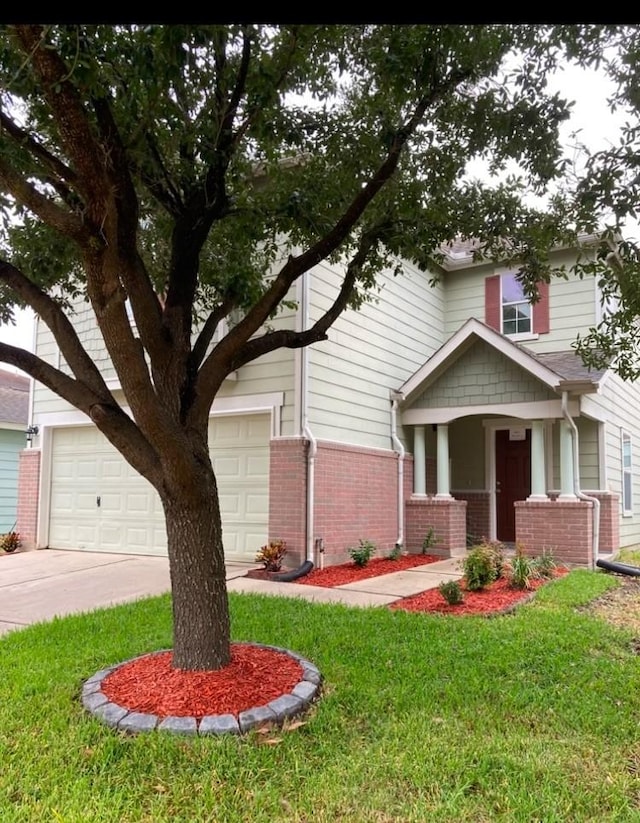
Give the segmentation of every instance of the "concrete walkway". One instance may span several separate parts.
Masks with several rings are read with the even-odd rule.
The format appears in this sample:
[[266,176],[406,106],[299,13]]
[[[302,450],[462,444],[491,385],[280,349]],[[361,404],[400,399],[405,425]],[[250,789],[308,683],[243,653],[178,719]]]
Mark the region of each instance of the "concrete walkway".
[[[168,561],[166,557],[52,550],[51,549],[0,555],[0,634],[61,615],[82,612],[167,592],[170,588]],[[227,583],[229,591],[304,598],[315,602],[336,602],[354,606],[384,606],[400,598],[436,587],[442,581],[459,579],[461,575],[459,559],[454,558],[334,588],[323,588],[293,583],[281,583],[247,578],[245,572],[255,564],[227,563]]]

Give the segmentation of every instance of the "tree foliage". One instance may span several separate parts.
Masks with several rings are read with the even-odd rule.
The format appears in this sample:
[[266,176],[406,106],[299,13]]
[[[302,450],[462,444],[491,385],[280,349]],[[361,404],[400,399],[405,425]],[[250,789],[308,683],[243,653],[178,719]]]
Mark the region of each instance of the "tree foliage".
[[[541,192],[565,170],[557,127],[569,116],[569,103],[547,90],[547,75],[568,52],[596,54],[608,32],[595,26],[547,27],[521,25],[421,26],[230,25],[17,25],[0,29],[0,204],[4,218],[0,240],[0,308],[6,321],[15,306],[29,304],[51,331],[67,364],[64,370],[34,354],[0,343],[0,360],[19,367],[85,413],[159,493],[165,509],[173,584],[177,653],[183,667],[216,667],[228,660],[228,627],[223,608],[212,618],[207,602],[224,600],[224,563],[217,491],[206,442],[207,420],[215,396],[227,374],[279,347],[297,348],[322,341],[341,312],[375,294],[377,273],[404,258],[426,269],[443,244],[456,238],[482,238],[487,254],[522,256],[532,281],[549,275],[548,248],[562,234],[562,219],[548,210],[534,212],[522,198],[527,191]],[[342,268],[342,282],[332,306],[311,327],[298,330],[272,327],[269,322],[290,299],[291,286],[322,261]],[[89,303],[132,415],[124,412],[74,330],[72,307],[81,299]],[[494,174],[516,161],[522,176],[489,187],[464,176],[473,158],[485,159]],[[213,523],[208,533],[188,531],[203,514]],[[226,317],[237,319],[216,335]]]

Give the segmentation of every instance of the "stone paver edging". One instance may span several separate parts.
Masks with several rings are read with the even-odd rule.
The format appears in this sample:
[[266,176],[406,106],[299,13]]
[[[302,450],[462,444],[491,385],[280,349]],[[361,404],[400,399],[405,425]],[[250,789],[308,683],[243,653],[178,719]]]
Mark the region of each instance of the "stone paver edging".
[[102,681],[114,671],[138,658],[134,658],[101,670],[84,682],[81,697],[83,707],[96,718],[109,727],[132,733],[148,732],[155,730],[179,734],[198,735],[244,734],[252,729],[266,725],[281,726],[286,720],[304,713],[319,696],[322,679],[321,673],[314,664],[295,653],[283,648],[256,643],[242,643],[283,653],[299,663],[302,669],[302,678],[291,691],[264,705],[253,707],[239,713],[238,717],[232,714],[212,715],[200,718],[186,716],[161,718],[156,715],[132,711],[111,701],[101,690]]

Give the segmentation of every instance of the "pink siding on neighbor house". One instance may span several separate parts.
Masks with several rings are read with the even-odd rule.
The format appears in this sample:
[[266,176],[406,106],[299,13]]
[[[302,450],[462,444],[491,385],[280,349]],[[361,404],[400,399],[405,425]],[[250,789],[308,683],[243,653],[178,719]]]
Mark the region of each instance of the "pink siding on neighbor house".
[[18,483],[17,525],[16,529],[20,535],[23,548],[32,549],[36,547],[39,492],[40,460],[41,456],[40,450],[32,449],[26,449],[19,454]]

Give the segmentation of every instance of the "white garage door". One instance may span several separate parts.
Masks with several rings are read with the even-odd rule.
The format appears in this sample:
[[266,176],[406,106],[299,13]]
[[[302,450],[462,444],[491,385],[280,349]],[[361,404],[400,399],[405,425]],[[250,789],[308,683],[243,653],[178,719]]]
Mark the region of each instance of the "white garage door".
[[[135,472],[95,427],[71,427],[53,430],[49,547],[53,548],[148,554],[166,554],[166,534],[162,509],[158,495],[150,484]],[[218,483],[222,514],[225,554],[228,559],[253,560],[258,549],[266,542],[268,531],[268,485],[270,420],[267,414],[211,418],[209,429],[209,441]]]

